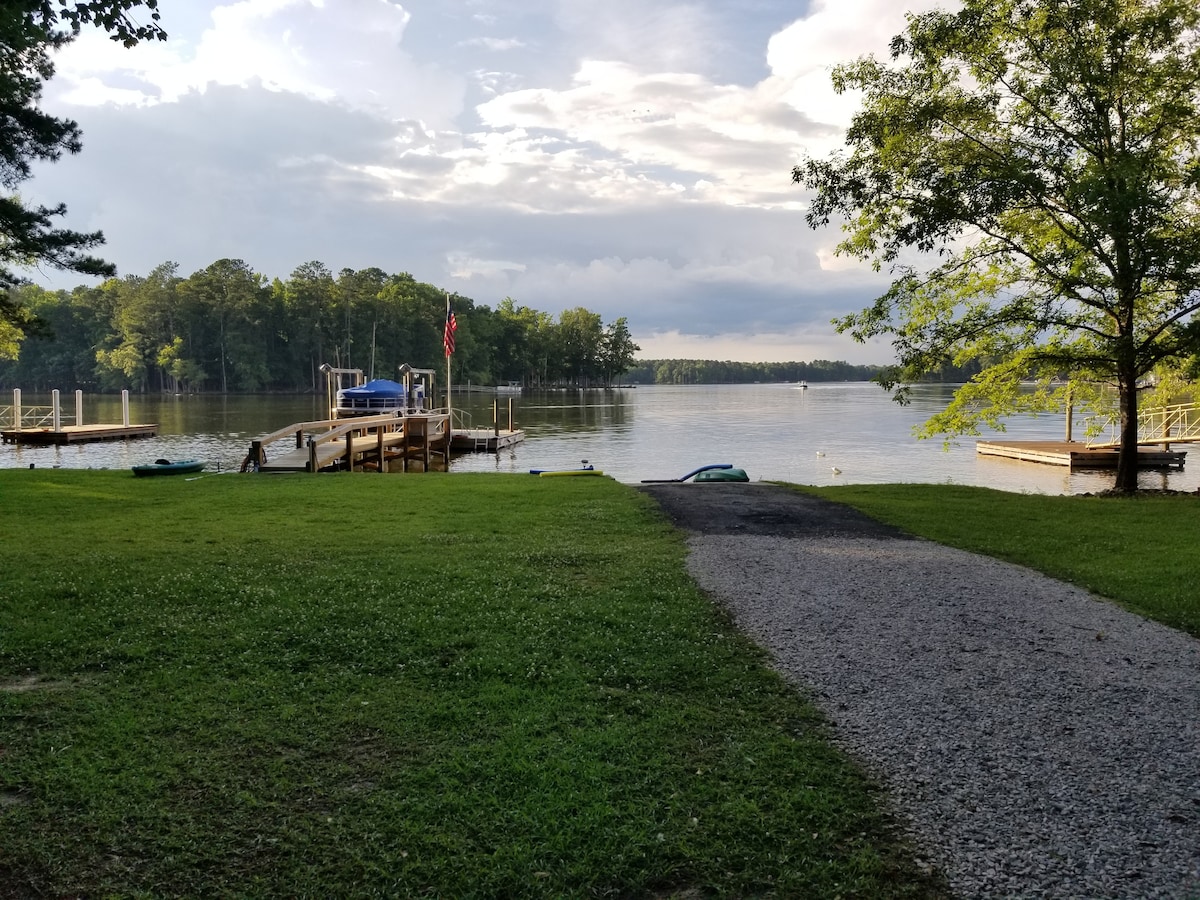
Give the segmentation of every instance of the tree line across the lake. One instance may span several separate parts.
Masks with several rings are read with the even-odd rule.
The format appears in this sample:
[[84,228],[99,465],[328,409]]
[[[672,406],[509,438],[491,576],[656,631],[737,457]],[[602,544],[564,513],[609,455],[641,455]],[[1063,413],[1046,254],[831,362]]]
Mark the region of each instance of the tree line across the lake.
[[640,360],[624,374],[623,380],[632,384],[701,384],[820,381],[862,381],[874,379],[883,369],[877,365],[856,365],[841,361],[815,360],[811,362],[746,362],[688,359],[661,359],[657,360]]
[[[323,364],[360,369],[370,376],[394,378],[401,363],[440,370],[444,364],[443,338],[447,312],[447,292],[404,273],[391,275],[377,268],[332,272],[320,262],[305,262],[286,279],[269,280],[239,259],[222,259],[184,278],[175,263],[163,263],[148,275],[109,279],[98,286],[52,291],[28,283],[10,288],[10,299],[34,318],[16,359],[0,361],[0,386],[40,390],[74,387],[96,390],[252,392],[324,390]],[[451,372],[455,384],[519,382],[531,386],[608,384],[632,365],[637,349],[623,317],[604,325],[600,315],[578,306],[553,317],[505,298],[495,310],[458,294],[449,295],[457,326]]]
[[[269,280],[238,259],[223,259],[184,278],[175,263],[164,263],[147,275],[110,279],[96,286],[53,291],[29,283],[9,289],[12,302],[30,314],[32,324],[16,359],[0,360],[0,387],[32,390],[69,389],[186,392],[322,391],[325,386],[321,365],[361,368],[367,375],[395,378],[400,364],[442,370],[447,291],[404,274],[390,275],[377,268],[332,272],[320,262],[304,263],[285,280]],[[458,294],[449,295],[457,326],[451,372],[455,385],[517,382],[529,387],[602,386],[614,383],[677,384],[867,380],[879,374],[880,367],[829,361],[766,363],[676,359],[640,361],[624,316],[604,325],[600,315],[578,306],[554,317],[505,298],[494,310]]]

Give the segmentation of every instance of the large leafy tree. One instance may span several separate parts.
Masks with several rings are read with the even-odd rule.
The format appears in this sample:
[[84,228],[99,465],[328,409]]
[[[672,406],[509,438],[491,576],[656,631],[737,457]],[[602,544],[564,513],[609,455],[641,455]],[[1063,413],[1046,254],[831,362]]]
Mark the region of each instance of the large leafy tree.
[[[1050,379],[1056,375],[1109,382],[1118,390],[1121,443],[1116,486],[1129,492],[1137,488],[1136,442],[1139,380],[1163,361],[1189,357],[1198,347],[1194,314],[1200,306],[1200,7],[1192,0],[963,0],[960,10],[910,16],[905,32],[892,40],[890,65],[867,57],[834,69],[836,90],[862,92],[862,105],[846,134],[847,152],[795,166],[793,178],[816,192],[806,220],[814,229],[840,219],[846,232],[838,250],[891,268],[891,288],[868,309],[836,323],[855,337],[892,336],[899,364],[885,382],[902,399],[906,383],[949,362],[983,361],[983,369],[927,427],[931,433],[966,433],[1009,412],[1062,400]],[[1022,378],[1042,381],[1036,392],[1017,390]]]
[[599,366],[606,384],[611,384],[614,378],[627,371],[634,363],[636,354],[641,348],[633,340],[625,317],[620,317],[605,328],[599,358]]
[[[157,0],[8,0],[0,5],[0,353],[14,357],[20,337],[31,322],[27,312],[19,307],[9,289],[21,281],[11,268],[42,264],[91,276],[113,276],[116,268],[88,252],[104,242],[102,232],[79,232],[57,226],[54,221],[65,214],[66,206],[27,205],[16,192],[19,186],[30,177],[33,162],[59,160],[64,153],[77,153],[81,148],[81,132],[76,122],[51,116],[38,107],[43,85],[55,74],[51,54],[69,42],[85,25],[100,27],[128,47],[147,39],[164,39],[166,35],[158,25]],[[150,21],[139,24],[134,13],[140,8]]]
[[599,367],[604,344],[604,331],[601,316],[580,306],[560,312],[557,335],[557,345],[562,376],[580,386],[588,386],[600,373]]

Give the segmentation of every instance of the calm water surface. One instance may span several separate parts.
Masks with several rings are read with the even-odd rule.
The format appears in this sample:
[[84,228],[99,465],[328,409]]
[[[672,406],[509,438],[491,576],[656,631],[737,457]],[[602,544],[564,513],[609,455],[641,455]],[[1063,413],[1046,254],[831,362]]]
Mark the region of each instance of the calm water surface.
[[[499,454],[464,455],[451,460],[451,472],[525,472],[530,468],[574,467],[585,459],[621,482],[677,477],[702,464],[728,462],[745,469],[753,480],[766,479],[812,484],[916,482],[978,485],[1013,491],[1055,494],[1102,490],[1111,486],[1112,475],[976,456],[973,438],[963,438],[946,450],[940,440],[917,441],[912,428],[947,404],[952,387],[919,386],[910,405],[901,407],[876,385],[865,383],[812,384],[806,391],[794,385],[654,386],[620,390],[528,393],[514,400],[516,426],[526,430],[527,441]],[[252,439],[295,422],[325,417],[324,397],[168,396],[131,397],[130,421],[160,425],[156,438],[55,447],[0,447],[0,467],[124,468],[158,459],[203,459],[223,471],[236,470]],[[1062,416],[1020,417],[1009,421],[1007,436],[1014,439],[1061,439],[1065,428]],[[1142,472],[1142,487],[1196,490],[1200,485],[1200,463],[1193,471]],[[121,422],[120,397],[85,395],[84,423]],[[455,406],[468,412],[477,428],[491,426],[493,394],[455,396]],[[49,396],[24,394],[23,406],[49,406]],[[63,396],[63,416],[74,416],[74,395]],[[501,421],[507,425],[507,398],[500,397]]]

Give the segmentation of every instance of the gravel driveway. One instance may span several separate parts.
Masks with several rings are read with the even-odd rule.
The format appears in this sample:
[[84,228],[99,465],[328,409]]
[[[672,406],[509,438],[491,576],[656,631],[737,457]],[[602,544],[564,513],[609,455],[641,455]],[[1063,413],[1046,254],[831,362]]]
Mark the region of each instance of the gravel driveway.
[[1200,641],[1129,613],[1076,588],[1019,567],[906,536],[845,507],[769,484],[643,484],[675,524],[689,533],[689,570],[701,586],[728,608],[741,628],[772,654],[777,668],[823,707],[843,744],[886,785],[901,816],[907,818],[917,839],[960,897],[1200,898]]

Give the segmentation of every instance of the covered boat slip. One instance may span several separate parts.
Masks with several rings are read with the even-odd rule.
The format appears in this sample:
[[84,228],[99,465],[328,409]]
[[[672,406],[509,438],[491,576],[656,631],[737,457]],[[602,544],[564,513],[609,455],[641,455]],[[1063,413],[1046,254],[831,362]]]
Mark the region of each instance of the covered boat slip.
[[410,462],[418,459],[427,470],[433,456],[440,456],[444,463],[449,457],[451,436],[449,412],[431,411],[428,415],[402,416],[388,414],[297,423],[253,441],[242,467],[243,471],[288,472],[352,471],[366,469],[382,472],[400,469],[407,470]]

